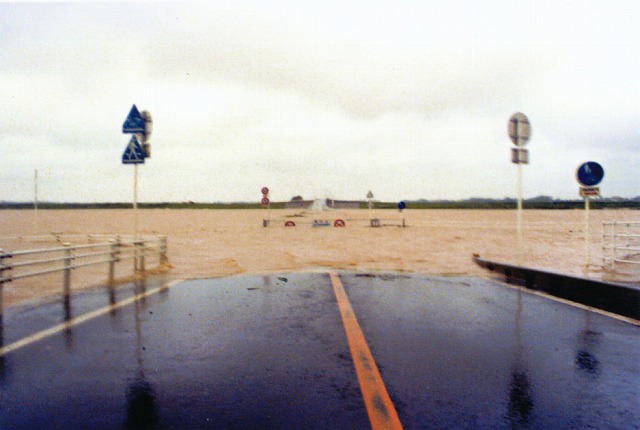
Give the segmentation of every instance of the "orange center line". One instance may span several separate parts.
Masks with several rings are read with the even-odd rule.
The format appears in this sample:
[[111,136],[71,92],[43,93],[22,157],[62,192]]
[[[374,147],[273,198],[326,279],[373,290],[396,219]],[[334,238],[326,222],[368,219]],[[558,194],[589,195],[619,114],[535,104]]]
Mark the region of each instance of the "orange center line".
[[402,425],[378,369],[347,296],[339,276],[334,272],[330,272],[330,276],[345,330],[349,347],[372,429],[402,429]]

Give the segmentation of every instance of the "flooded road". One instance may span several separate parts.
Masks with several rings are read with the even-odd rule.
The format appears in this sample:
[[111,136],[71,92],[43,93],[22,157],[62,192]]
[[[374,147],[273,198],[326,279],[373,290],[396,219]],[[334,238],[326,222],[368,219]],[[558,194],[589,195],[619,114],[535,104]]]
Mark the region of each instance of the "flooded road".
[[[66,303],[60,300],[9,308],[4,315],[0,364],[0,429],[47,428],[292,428],[372,428],[372,423],[363,394],[363,381],[353,365],[362,358],[353,352],[329,273],[297,273],[185,281],[167,285],[154,281],[129,285],[109,294],[108,289],[82,292]],[[505,428],[640,428],[640,327],[487,280],[471,277],[449,277],[339,272],[338,276],[369,351],[403,428]]]

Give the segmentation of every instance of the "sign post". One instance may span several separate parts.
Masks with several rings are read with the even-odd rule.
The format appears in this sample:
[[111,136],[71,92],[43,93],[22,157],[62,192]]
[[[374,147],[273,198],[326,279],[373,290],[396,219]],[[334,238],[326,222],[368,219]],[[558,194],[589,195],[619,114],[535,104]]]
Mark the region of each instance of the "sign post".
[[261,188],[262,195],[261,204],[267,208],[267,219],[263,221],[263,227],[268,227],[268,226],[270,222],[270,200],[268,196],[269,194],[269,188],[265,186]]
[[529,159],[528,150],[524,148],[528,141],[531,135],[531,127],[528,118],[522,112],[516,112],[510,118],[508,124],[508,133],[511,140],[516,147],[512,149],[512,163],[518,164],[517,179],[517,235],[518,259],[521,260],[523,252],[522,225],[522,164],[529,164]]
[[[404,201],[400,201],[397,205],[400,214],[403,210],[406,209],[406,204]],[[403,228],[406,227],[405,219],[406,218],[402,217],[402,226]]]
[[[151,132],[151,117],[147,111],[143,117],[134,104],[123,124],[122,131],[125,134],[133,134],[122,156],[122,164],[134,164],[133,200],[134,218],[134,241],[138,238],[138,175],[138,164],[144,164],[146,158],[148,158],[150,153],[149,144],[146,143]],[[144,143],[143,145],[139,142],[138,135]]]
[[39,227],[38,210],[38,171],[39,170],[35,169],[34,176],[34,235],[38,234]]
[[590,261],[590,248],[589,244],[590,240],[590,223],[589,219],[590,201],[591,196],[600,196],[600,188],[595,186],[600,183],[604,176],[604,170],[600,164],[596,162],[591,161],[583,163],[579,166],[576,172],[576,179],[581,186],[580,190],[580,194],[585,200],[585,267],[588,268]]
[[138,166],[137,162],[134,166],[134,183],[133,187],[134,191],[133,203],[134,209],[134,240],[138,239],[139,224],[138,209]]

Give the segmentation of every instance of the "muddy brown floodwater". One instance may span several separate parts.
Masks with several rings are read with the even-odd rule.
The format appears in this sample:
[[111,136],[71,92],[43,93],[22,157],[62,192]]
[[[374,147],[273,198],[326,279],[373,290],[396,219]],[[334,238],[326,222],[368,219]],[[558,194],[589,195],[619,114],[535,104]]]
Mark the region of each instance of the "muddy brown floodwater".
[[[177,278],[219,277],[233,275],[304,271],[328,268],[358,271],[392,271],[447,275],[487,275],[471,261],[474,252],[487,259],[518,264],[516,212],[512,210],[406,210],[400,214],[397,210],[361,210],[310,212],[289,210],[232,210],[146,209],[139,211],[141,233],[168,236],[169,265],[164,268],[166,277]],[[640,212],[633,210],[591,210],[590,215],[590,251],[592,265],[585,271],[585,249],[584,210],[525,210],[523,217],[523,250],[520,262],[524,265],[553,271],[626,282],[640,282],[640,268],[620,267],[614,272],[602,266],[602,221],[640,221]],[[0,210],[0,248],[10,251],[58,246],[55,242],[25,240],[19,237],[56,232],[83,234],[132,234],[134,227],[133,210],[40,210],[36,213],[31,210]],[[8,305],[60,293],[62,273],[9,282],[4,289],[4,304]],[[72,290],[103,285],[108,273],[105,265],[72,271]],[[123,283],[132,277],[132,263],[123,262],[118,265],[117,275]],[[312,227],[313,220],[345,220],[346,227]],[[383,227],[370,228],[369,217],[381,218]],[[271,218],[270,228],[264,228],[262,219]],[[296,227],[283,227],[286,220],[296,222]],[[407,227],[400,228],[403,218]]]

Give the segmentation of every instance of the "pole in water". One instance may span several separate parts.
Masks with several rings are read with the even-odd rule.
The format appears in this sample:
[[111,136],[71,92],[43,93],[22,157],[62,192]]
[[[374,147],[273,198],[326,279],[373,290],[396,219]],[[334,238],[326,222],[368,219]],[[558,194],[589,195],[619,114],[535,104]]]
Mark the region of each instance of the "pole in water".
[[133,199],[134,217],[134,240],[137,240],[138,236],[138,179],[138,164],[134,164],[134,195]]
[[596,162],[590,161],[581,164],[576,171],[576,178],[581,187],[580,190],[580,195],[584,197],[585,201],[585,269],[588,269],[590,262],[590,224],[589,220],[590,198],[592,196],[600,196],[600,189],[596,186],[600,183],[604,176],[604,170],[600,164]]
[[518,259],[518,263],[522,265],[523,255],[523,244],[522,221],[522,214],[523,210],[522,201],[522,165],[518,162],[518,184],[517,213],[517,237]]
[[512,162],[518,165],[517,192],[517,255],[518,263],[522,264],[523,254],[522,211],[522,164],[528,164],[528,151],[524,148],[531,136],[531,126],[528,118],[522,112],[516,112],[510,118],[508,124],[508,134],[512,142],[515,146],[512,150]]
[[589,218],[590,202],[590,197],[585,195],[585,267],[588,268],[590,264],[590,248],[589,244],[590,240],[590,224]]
[[37,235],[39,229],[38,210],[38,171],[39,170],[35,169],[34,176],[34,234]]

